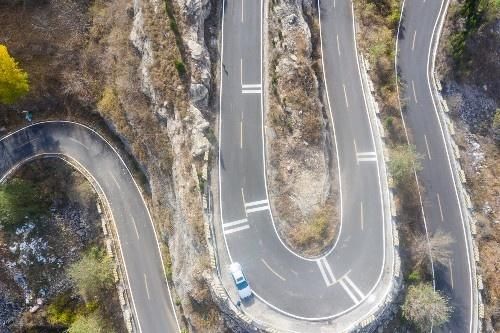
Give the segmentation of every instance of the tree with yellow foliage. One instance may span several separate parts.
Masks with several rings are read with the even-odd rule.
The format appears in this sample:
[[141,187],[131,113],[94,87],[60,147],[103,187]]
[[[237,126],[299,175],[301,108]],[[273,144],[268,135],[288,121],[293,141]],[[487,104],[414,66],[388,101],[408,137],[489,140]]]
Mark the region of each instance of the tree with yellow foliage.
[[11,104],[15,102],[29,91],[28,74],[20,68],[18,64],[9,54],[6,46],[1,44],[0,45],[0,103],[5,104]]

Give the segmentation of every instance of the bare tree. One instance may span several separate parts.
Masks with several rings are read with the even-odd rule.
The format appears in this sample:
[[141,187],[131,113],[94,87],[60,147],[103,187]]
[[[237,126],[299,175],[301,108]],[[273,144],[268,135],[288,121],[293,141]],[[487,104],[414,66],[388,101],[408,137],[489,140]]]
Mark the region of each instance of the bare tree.
[[448,234],[442,232],[442,231],[438,231],[427,238],[425,234],[422,234],[416,237],[415,238],[415,243],[413,247],[413,256],[415,261],[418,266],[422,265],[428,258],[429,254],[429,249],[432,256],[432,259],[435,264],[438,263],[442,265],[447,265],[452,253],[451,248],[450,248],[453,241],[452,237]]

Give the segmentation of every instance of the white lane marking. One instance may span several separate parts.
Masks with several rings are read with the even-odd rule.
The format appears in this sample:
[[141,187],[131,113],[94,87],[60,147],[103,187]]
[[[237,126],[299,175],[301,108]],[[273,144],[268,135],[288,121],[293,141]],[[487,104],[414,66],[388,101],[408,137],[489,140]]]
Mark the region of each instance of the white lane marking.
[[344,280],[340,280],[339,282],[342,287],[355,304],[358,304],[359,301],[358,300],[356,297],[348,287],[345,283]]
[[13,151],[14,151],[22,147],[23,147],[28,144],[32,143],[41,139],[42,138],[38,137],[36,138],[35,138],[23,143],[24,144],[19,145],[14,148],[13,147]]
[[414,32],[412,45],[412,49],[413,51],[415,46],[416,32],[418,31],[415,30]]
[[254,208],[246,209],[247,213],[251,213],[261,211],[270,209],[268,205],[259,207]]
[[439,193],[436,193],[437,197],[438,205],[440,213],[441,220],[442,222],[444,221],[444,217],[442,207]]
[[150,300],[150,295],[148,287],[147,278],[145,273],[144,272],[144,277],[145,287],[147,295],[148,300]]
[[335,9],[336,5],[336,0],[334,0],[333,2],[333,6]]
[[231,229],[224,230],[224,234],[229,234],[244,230],[248,229],[251,227],[248,225],[243,225],[243,226]]
[[245,202],[245,207],[250,207],[264,204],[268,204],[268,200],[266,199],[264,200],[257,201],[246,203]]
[[244,122],[240,121],[240,149],[242,149],[243,145],[243,123]]
[[431,157],[430,150],[427,138],[425,134],[424,133],[424,138],[426,147],[427,153],[429,160],[433,159]]
[[72,141],[82,146],[86,149],[89,150],[89,148],[84,144],[78,140],[75,139],[71,137],[67,138],[71,141]]
[[140,238],[139,235],[138,229],[134,218],[132,217],[134,216],[130,216],[130,217],[132,220],[133,224],[137,237],[138,240]]
[[346,87],[344,83],[343,85],[343,89],[345,97],[346,107],[349,108],[349,105],[347,96]]
[[415,88],[414,82],[412,79],[412,87],[414,98],[416,104],[418,104],[418,100],[417,100]]
[[[357,146],[356,141],[354,138],[353,140],[355,153],[357,157],[358,150],[357,152]],[[356,159],[356,164],[359,165],[359,162],[357,158]]]
[[116,185],[117,185],[118,189],[121,189],[119,184],[118,182],[112,173],[110,171],[109,175],[110,174],[112,178]]
[[[241,188],[242,200],[242,201],[245,206],[245,199],[244,192],[243,188]],[[248,218],[248,214],[246,210],[246,206],[245,208],[245,214]]]
[[275,275],[283,281],[286,281],[286,279],[280,275],[269,266],[266,261],[262,258],[261,259],[261,260],[266,267]]
[[339,40],[338,34],[336,35],[337,47],[338,55],[341,56],[341,54]]
[[262,92],[262,90],[260,89],[251,90],[249,89],[242,89],[242,94],[261,94]]
[[243,65],[242,58],[240,58],[240,83],[242,87],[243,85],[243,69],[242,71]]
[[363,206],[363,202],[362,200],[360,206],[362,207],[360,208],[361,218],[360,217],[361,221],[361,230],[365,229],[364,228],[364,215]]
[[261,89],[262,87],[262,85],[260,84],[242,84],[242,88],[245,89]]
[[451,288],[454,289],[454,285],[453,274],[452,262],[451,259],[448,259],[448,264],[450,272],[450,276]]
[[241,23],[244,23],[244,0],[242,0],[241,3]]
[[360,152],[356,154],[357,160],[357,164],[359,164],[359,162],[376,162],[377,160],[376,152]]
[[321,259],[323,262],[323,264],[330,277],[332,281],[333,284],[334,282],[335,284],[336,280],[330,266],[325,257],[321,258]]
[[230,227],[244,223],[248,222],[249,221],[245,218],[243,219],[237,220],[232,222],[226,223],[223,224],[223,228],[227,228]]
[[350,286],[358,295],[361,298],[359,299],[363,299],[365,296],[361,291],[348,276],[345,276],[344,279]]
[[321,259],[316,260],[316,262],[319,268],[321,274],[324,280],[327,287],[329,287],[337,282],[336,281],[336,280],[330,266],[326,260],[325,257],[319,258]]

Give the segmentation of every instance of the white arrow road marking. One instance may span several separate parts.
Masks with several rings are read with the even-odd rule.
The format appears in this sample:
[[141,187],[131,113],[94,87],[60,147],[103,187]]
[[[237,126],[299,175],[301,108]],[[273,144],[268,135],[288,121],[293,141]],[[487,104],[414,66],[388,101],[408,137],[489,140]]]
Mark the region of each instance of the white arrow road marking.
[[316,261],[322,276],[325,282],[327,287],[328,287],[336,283],[336,280],[329,264],[326,260],[324,256]]

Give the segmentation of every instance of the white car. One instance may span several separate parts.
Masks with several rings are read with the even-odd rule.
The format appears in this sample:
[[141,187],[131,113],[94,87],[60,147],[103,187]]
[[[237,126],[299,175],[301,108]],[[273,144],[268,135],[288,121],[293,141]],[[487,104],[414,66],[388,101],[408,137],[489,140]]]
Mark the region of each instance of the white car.
[[241,266],[238,262],[235,262],[230,265],[230,271],[237,288],[239,297],[243,300],[251,296],[252,295],[252,291],[242,271]]

